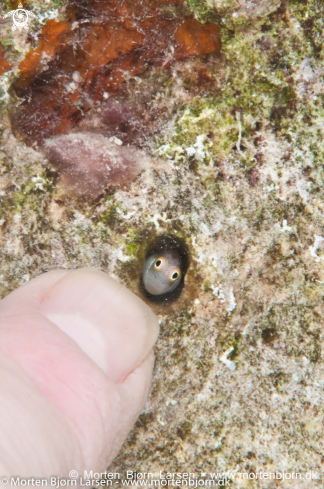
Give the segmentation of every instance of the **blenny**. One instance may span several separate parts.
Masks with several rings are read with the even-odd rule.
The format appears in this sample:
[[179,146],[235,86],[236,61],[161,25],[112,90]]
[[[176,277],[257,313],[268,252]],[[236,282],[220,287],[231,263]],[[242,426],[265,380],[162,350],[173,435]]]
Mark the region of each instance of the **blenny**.
[[182,262],[180,254],[175,249],[167,249],[162,251],[154,253],[146,258],[144,265],[142,275],[144,287],[149,294],[157,296],[169,293],[175,290],[181,282],[182,274]]

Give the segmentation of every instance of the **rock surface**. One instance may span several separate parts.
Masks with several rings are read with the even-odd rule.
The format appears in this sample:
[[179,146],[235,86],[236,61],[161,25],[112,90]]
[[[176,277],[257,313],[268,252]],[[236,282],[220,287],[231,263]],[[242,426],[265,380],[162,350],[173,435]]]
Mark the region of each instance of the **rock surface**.
[[190,12],[182,12],[184,0],[164,0],[157,3],[153,0],[125,0],[121,5],[119,1],[91,0],[84,2],[69,0],[66,6],[66,20],[61,21],[49,20],[39,34],[40,41],[37,48],[29,52],[19,66],[20,74],[14,85],[15,90],[22,102],[13,108],[11,118],[15,133],[24,139],[27,144],[42,143],[44,139],[69,132],[84,115],[112,92],[116,92],[129,76],[135,76],[144,72],[153,63],[164,66],[183,58],[217,52],[220,48],[219,28],[213,24],[200,24]]
[[254,21],[265,17],[277,10],[280,5],[280,0],[208,0],[209,5],[213,7],[219,15],[224,16],[228,22],[236,23],[240,23],[248,21]]
[[[94,202],[78,200],[60,191],[56,173],[43,155],[13,137],[7,115],[8,103],[19,103],[18,99],[9,100],[9,87],[17,68],[42,28],[36,21],[29,37],[12,33],[8,26],[1,28],[7,62],[15,67],[0,77],[2,105],[0,162],[1,246],[0,292],[2,296],[33,276],[56,267],[71,268],[90,266],[108,272],[140,295],[139,278],[147,244],[164,231],[183,238],[190,249],[191,259],[182,296],[170,306],[152,305],[159,317],[162,331],[156,349],[156,365],[151,395],[141,416],[111,470],[146,472],[193,472],[197,474],[230,470],[251,474],[250,480],[236,478],[232,487],[274,488],[274,480],[251,481],[256,472],[321,473],[323,464],[324,416],[323,322],[324,306],[324,173],[323,169],[324,149],[324,76],[324,6],[317,0],[282,2],[278,11],[274,2],[257,2],[265,6],[262,13],[241,23],[230,23],[233,1],[223,5],[222,21],[207,3],[188,1],[197,18],[221,23],[222,53],[205,57],[176,60],[166,71],[151,65],[143,75],[129,74],[119,98],[130,106],[149,93],[148,109],[168,110],[167,120],[141,144],[154,161],[126,188],[108,190],[103,198]],[[64,7],[46,8],[35,1],[35,11],[40,18],[64,21]],[[280,487],[310,488],[310,481],[304,480],[280,482]],[[88,123],[102,125],[103,118],[93,111]],[[322,480],[312,480],[311,488],[322,488]]]

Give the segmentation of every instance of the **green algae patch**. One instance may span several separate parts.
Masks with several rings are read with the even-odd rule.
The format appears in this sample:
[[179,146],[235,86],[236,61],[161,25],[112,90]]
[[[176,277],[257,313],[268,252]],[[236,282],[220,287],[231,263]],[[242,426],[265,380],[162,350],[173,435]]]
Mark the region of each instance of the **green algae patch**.
[[[249,169],[255,166],[256,145],[247,143],[253,136],[257,137],[265,126],[270,123],[275,130],[282,132],[283,137],[289,138],[289,134],[304,131],[307,127],[300,119],[302,114],[311,112],[311,116],[322,117],[322,93],[318,93],[312,101],[301,101],[298,87],[294,82],[298,68],[305,59],[305,55],[309,57],[309,64],[315,68],[320,54],[307,29],[297,33],[294,23],[308,15],[309,8],[295,2],[291,9],[296,15],[296,19],[291,19],[291,36],[281,36],[280,32],[286,28],[286,12],[274,13],[271,21],[261,20],[250,30],[243,28],[230,31],[222,28],[222,59],[215,61],[210,75],[214,82],[212,93],[207,92],[193,98],[190,104],[186,104],[176,122],[175,134],[172,140],[158,139],[158,154],[164,157],[186,162],[191,157],[204,164],[212,165],[215,160],[227,158],[234,150],[239,150],[238,157],[243,168]],[[320,19],[313,27],[314,36],[318,40],[322,25]],[[321,159],[324,149],[315,147]],[[317,15],[321,8],[316,4]],[[315,131],[322,131],[318,125]],[[303,134],[306,139],[311,134]]]
[[203,0],[186,0],[186,4],[189,8],[195,15],[195,16],[199,21],[203,23],[210,22],[218,23],[219,19],[219,18],[216,14],[215,10],[209,5],[207,1]]

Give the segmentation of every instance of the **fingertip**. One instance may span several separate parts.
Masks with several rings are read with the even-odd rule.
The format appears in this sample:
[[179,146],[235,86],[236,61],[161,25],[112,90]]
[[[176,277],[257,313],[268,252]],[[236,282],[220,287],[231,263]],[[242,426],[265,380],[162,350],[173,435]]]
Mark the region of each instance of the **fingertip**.
[[122,444],[127,437],[138,417],[142,411],[146,400],[148,396],[151,385],[154,362],[154,355],[152,349],[147,356],[136,369],[130,372],[124,380],[124,381],[116,385],[119,396],[121,400],[120,407],[120,422],[116,429],[114,449],[110,454],[108,466],[117,454]]
[[[42,274],[21,286],[12,292],[0,301],[0,317],[13,316],[13,315],[35,313],[43,300],[56,283],[70,272],[67,270],[54,270]],[[17,304],[19,304],[19,309],[17,308]]]
[[[64,428],[62,437],[49,418],[53,410],[64,418],[57,422],[64,427],[67,422],[72,434],[71,440],[80,448],[80,453],[67,448],[67,452],[82,465],[93,467],[96,462],[111,462],[142,409],[150,386],[154,361],[152,348],[160,330],[155,314],[144,302],[123,286],[103,273],[89,269],[70,271],[54,271],[36,278],[13,293],[1,303],[0,314],[1,351],[15,362],[18,368],[25,372],[40,398],[39,404],[44,401],[46,409],[38,408],[48,425],[51,438],[49,442],[61,467],[66,467],[66,456],[56,455],[57,439],[63,439],[68,430]],[[33,429],[33,421],[38,421],[32,417],[25,423]],[[35,404],[34,394],[29,398],[31,407]],[[18,403],[18,408],[25,412],[24,403]],[[41,457],[36,457],[35,464],[40,464]],[[44,463],[44,472],[48,470]]]
[[159,327],[157,319],[153,311],[139,298],[125,287],[102,272],[90,269],[78,269],[70,272],[57,281],[41,303],[40,310],[46,317],[72,338],[87,355],[115,382],[120,382],[143,361],[155,343],[159,332]]

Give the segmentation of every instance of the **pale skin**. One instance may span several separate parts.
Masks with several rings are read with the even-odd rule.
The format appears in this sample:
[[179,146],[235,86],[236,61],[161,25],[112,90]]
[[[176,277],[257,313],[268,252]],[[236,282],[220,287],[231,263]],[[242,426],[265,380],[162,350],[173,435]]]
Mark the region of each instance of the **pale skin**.
[[159,332],[157,318],[149,307],[131,292],[114,280],[101,272],[89,269],[81,269],[72,271],[60,270],[49,272],[32,280],[4,298],[0,303],[0,476],[47,477],[51,476],[68,477],[70,470],[103,472],[113,460],[134,424],[144,405],[150,386],[154,358],[152,349]]

